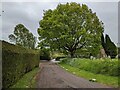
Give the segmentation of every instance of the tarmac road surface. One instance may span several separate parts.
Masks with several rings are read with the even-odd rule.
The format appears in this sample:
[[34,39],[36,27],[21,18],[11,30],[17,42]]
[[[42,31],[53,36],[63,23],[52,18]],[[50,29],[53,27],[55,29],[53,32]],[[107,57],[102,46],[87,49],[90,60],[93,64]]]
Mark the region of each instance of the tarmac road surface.
[[62,68],[56,64],[52,62],[48,61],[41,61],[40,66],[40,72],[38,73],[36,77],[37,83],[37,88],[112,88],[107,86],[96,82],[90,82],[90,81],[80,77],[78,77],[66,71]]

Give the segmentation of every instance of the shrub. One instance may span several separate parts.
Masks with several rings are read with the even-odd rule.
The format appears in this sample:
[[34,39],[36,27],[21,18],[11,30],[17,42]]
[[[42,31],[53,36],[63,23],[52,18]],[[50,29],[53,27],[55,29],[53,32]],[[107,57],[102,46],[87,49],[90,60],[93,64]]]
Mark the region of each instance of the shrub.
[[26,49],[19,46],[16,46],[12,44],[10,44],[4,41],[2,41],[2,70],[3,68],[2,75],[2,80],[3,88],[7,88],[9,87],[18,81],[23,75],[39,65],[39,52],[36,50]]

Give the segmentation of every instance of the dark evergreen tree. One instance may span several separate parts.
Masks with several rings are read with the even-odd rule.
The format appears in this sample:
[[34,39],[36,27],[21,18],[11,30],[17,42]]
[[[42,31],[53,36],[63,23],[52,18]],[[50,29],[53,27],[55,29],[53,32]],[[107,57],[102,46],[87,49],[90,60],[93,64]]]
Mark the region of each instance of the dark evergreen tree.
[[118,59],[120,59],[120,47],[118,47]]
[[112,42],[109,36],[109,35],[106,34],[105,39],[104,40],[104,35],[102,33],[101,39],[101,43],[104,49],[106,54],[108,54],[106,55],[112,57],[110,58],[115,58],[117,54],[117,49],[116,45]]

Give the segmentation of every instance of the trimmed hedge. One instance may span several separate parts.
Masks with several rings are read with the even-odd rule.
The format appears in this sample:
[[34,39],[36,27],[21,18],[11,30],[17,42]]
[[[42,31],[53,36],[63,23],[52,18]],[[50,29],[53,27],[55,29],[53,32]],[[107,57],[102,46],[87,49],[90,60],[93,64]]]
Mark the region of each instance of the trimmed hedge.
[[62,62],[63,63],[65,63],[69,65],[80,69],[81,71],[81,69],[84,70],[94,73],[99,74],[101,74],[113,76],[120,76],[120,74],[118,70],[120,70],[120,66],[118,64],[118,60],[117,59],[115,60],[108,59],[102,60],[97,59],[99,60],[82,59],[79,59],[75,58],[71,59],[65,58],[67,59],[63,59]]
[[8,88],[12,85],[16,83],[24,74],[30,71],[34,68],[38,66],[39,66],[39,52],[36,50],[27,49],[22,47],[11,44],[4,41],[2,41],[2,71],[3,69],[2,74],[2,80],[3,88]]

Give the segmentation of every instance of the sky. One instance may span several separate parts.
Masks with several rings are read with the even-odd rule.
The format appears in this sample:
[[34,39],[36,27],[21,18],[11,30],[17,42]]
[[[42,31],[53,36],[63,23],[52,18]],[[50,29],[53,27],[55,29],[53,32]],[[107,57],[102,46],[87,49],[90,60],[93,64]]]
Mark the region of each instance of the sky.
[[[102,21],[104,24],[104,34],[108,34],[113,42],[117,45],[118,41],[118,0],[97,0],[99,1],[95,0],[62,0],[56,1],[58,0],[48,0],[40,1],[34,0],[34,2],[31,0],[32,1],[24,0],[2,0],[2,3],[0,3],[0,31],[1,29],[0,33],[2,33],[1,37],[0,35],[0,41],[1,39],[9,42],[8,36],[13,33],[14,29],[14,27],[18,24],[24,24],[26,28],[27,28],[37,37],[39,36],[37,32],[37,28],[39,27],[39,22],[42,18],[43,14],[43,10],[54,9],[55,9],[58,4],[60,3],[65,4],[67,2],[76,2],[81,4],[83,3],[87,5],[94,13],[95,11],[97,15],[101,22]],[[5,12],[2,12],[3,11]]]

